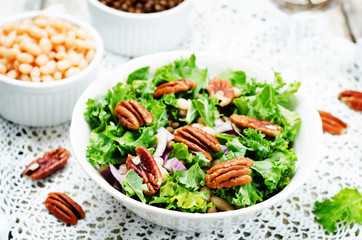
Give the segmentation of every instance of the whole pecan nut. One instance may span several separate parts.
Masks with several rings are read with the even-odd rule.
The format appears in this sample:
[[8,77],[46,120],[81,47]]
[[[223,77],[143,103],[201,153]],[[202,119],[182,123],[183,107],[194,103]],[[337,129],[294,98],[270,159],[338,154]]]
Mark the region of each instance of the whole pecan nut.
[[58,148],[58,149],[45,153],[43,157],[36,160],[30,163],[25,169],[23,173],[25,175],[26,175],[35,180],[42,179],[61,168],[66,164],[68,159],[70,155],[69,151],[63,148]]
[[187,91],[196,87],[196,83],[186,79],[180,79],[178,80],[164,83],[157,87],[153,95],[154,98],[161,98],[163,95],[168,94],[182,92]]
[[322,122],[323,131],[326,132],[337,135],[341,135],[348,126],[347,124],[338,118],[327,112],[319,110],[318,112],[319,112]]
[[122,101],[118,102],[114,109],[115,116],[117,117],[122,125],[123,126],[130,129],[136,130],[140,128],[143,124],[149,125],[152,124],[153,120],[153,116],[152,115],[147,109],[140,105],[141,104],[134,100],[129,100],[127,101]]
[[136,148],[136,154],[140,161],[138,164],[135,164],[135,156],[129,155],[126,161],[126,166],[128,171],[132,169],[143,179],[143,183],[147,184],[149,191],[144,193],[147,195],[153,195],[158,191],[161,186],[162,182],[162,175],[157,163],[150,152],[144,147],[141,146]]
[[218,141],[215,137],[200,129],[195,127],[188,126],[184,126],[176,130],[174,134],[174,141],[177,142],[181,142],[188,146],[191,150],[197,151],[202,153],[206,156],[207,160],[208,158],[211,162],[212,158],[209,152],[219,152],[221,149],[220,145]]
[[235,124],[238,128],[251,128],[256,129],[260,131],[268,136],[273,137],[277,134],[280,134],[282,128],[278,125],[265,120],[260,120],[255,118],[242,115],[238,115],[234,114],[230,116],[230,118],[231,122]]
[[344,102],[351,108],[357,111],[362,111],[362,92],[354,91],[351,90],[347,90],[340,93],[339,92],[338,98]]
[[208,171],[205,177],[206,185],[210,188],[218,189],[225,188],[229,188],[244,185],[252,181],[252,177],[248,176],[252,171],[248,168],[253,165],[253,161],[249,159],[245,158],[235,158],[215,165]]
[[223,107],[231,103],[234,97],[234,90],[232,85],[230,81],[223,79],[218,78],[214,78],[209,82],[208,89],[207,89],[210,95],[216,98],[219,102],[221,107]]
[[57,192],[51,192],[53,193],[49,193],[47,198],[45,201],[45,206],[54,216],[68,224],[74,225],[78,223],[78,219],[82,219],[85,218],[85,214],[81,206],[74,202],[70,197],[63,193]]

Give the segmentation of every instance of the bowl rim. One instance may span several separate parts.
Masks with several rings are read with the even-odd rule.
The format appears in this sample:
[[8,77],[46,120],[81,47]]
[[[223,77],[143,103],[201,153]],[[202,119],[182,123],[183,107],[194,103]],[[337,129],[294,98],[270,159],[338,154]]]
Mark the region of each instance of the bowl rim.
[[133,19],[150,19],[166,17],[180,11],[190,5],[192,0],[185,0],[178,5],[170,9],[163,11],[159,12],[147,13],[132,13],[114,9],[102,3],[97,0],[88,0],[88,3],[92,4],[95,7],[99,9],[108,14],[118,17],[123,17]]
[[16,14],[6,18],[0,20],[0,28],[4,25],[8,23],[19,21],[24,19],[33,18],[39,15],[43,15],[47,17],[52,17],[61,19],[65,20],[86,30],[91,36],[95,42],[96,46],[96,50],[95,55],[90,64],[76,75],[66,78],[52,82],[29,82],[10,78],[4,75],[0,74],[0,81],[13,86],[20,87],[28,89],[53,89],[58,88],[64,86],[70,85],[88,74],[100,63],[103,57],[104,51],[104,46],[103,41],[101,37],[95,28],[88,23],[76,17],[67,14],[46,10],[41,10],[39,11],[29,11]]
[[[88,175],[94,181],[106,192],[114,197],[122,203],[146,211],[171,217],[181,218],[193,220],[215,220],[251,214],[258,212],[285,199],[299,188],[309,177],[312,174],[319,163],[323,142],[322,138],[323,134],[321,121],[317,121],[314,123],[319,131],[315,133],[316,135],[314,139],[318,144],[320,146],[315,154],[315,160],[303,174],[298,181],[294,183],[294,187],[292,189],[289,184],[277,194],[259,203],[248,207],[226,212],[219,212],[211,214],[199,213],[190,213],[167,209],[162,208],[146,204],[127,196],[113,187],[103,178],[99,175],[99,177],[94,176],[92,172],[97,171],[82,154],[75,148],[76,144],[73,136],[77,135],[75,123],[80,113],[82,117],[84,112],[78,113],[78,110],[85,110],[85,102],[88,98],[87,95],[89,91],[97,85],[99,81],[107,81],[113,74],[121,69],[125,69],[132,66],[133,64],[141,59],[173,55],[175,60],[186,56],[190,56],[193,52],[197,59],[199,55],[214,56],[220,56],[229,58],[243,62],[247,62],[254,66],[270,71],[270,69],[256,62],[243,58],[230,55],[216,53],[184,51],[169,51],[165,52],[155,53],[133,59],[119,66],[113,71],[104,76],[100,77],[95,81],[84,91],[74,107],[70,129],[70,141],[77,161]],[[318,113],[312,104],[308,97],[300,95],[299,90],[296,96],[301,99],[308,108],[313,109],[312,118],[316,119],[320,119]],[[118,79],[122,79],[120,75]],[[97,181],[101,178],[101,182]],[[294,173],[296,173],[297,167]]]

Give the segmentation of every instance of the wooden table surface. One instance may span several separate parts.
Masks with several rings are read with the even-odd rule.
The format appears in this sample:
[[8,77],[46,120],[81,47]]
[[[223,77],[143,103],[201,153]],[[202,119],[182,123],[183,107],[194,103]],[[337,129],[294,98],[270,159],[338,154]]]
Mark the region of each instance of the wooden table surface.
[[[336,7],[330,10],[325,13],[327,16],[333,33],[338,36],[356,42],[360,38],[362,38],[362,0],[341,0],[341,3]],[[85,0],[0,0],[0,19],[20,12],[31,10],[37,10],[45,8],[57,3],[63,4],[67,9],[70,14],[77,14],[77,12],[87,4]]]

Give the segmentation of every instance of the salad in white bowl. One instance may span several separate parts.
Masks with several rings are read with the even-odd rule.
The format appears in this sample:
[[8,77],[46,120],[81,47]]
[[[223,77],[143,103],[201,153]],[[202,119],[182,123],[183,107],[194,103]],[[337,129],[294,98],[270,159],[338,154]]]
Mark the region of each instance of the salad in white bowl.
[[83,168],[103,189],[118,199],[128,208],[143,218],[163,226],[181,230],[198,231],[223,228],[284,199],[306,180],[316,167],[321,146],[321,125],[317,111],[313,109],[305,98],[297,93],[300,82],[286,83],[278,73],[273,73],[259,65],[246,60],[221,55],[199,54],[194,55],[186,52],[167,52],[147,56],[132,60],[109,75],[99,79],[84,92],[74,109],[71,130],[71,140],[76,157]]
[[88,100],[85,117],[92,131],[86,155],[90,163],[99,170],[109,183],[128,196],[150,205],[187,212],[215,212],[247,207],[269,198],[284,188],[289,182],[295,168],[296,154],[291,147],[301,123],[299,114],[287,108],[290,98],[299,88],[300,82],[286,84],[279,74],[275,74],[275,79],[273,83],[257,82],[253,79],[248,79],[244,71],[229,69],[216,76],[208,76],[207,68],[200,68],[195,65],[195,54],[188,58],[177,60],[156,70],[154,74],[150,74],[148,66],[136,70],[128,76],[126,83],[119,83],[106,94]]

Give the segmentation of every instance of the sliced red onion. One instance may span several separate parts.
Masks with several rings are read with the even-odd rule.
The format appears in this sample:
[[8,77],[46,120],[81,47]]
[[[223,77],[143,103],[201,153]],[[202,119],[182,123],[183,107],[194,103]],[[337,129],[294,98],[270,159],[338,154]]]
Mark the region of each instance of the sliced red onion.
[[167,160],[173,149],[169,149],[169,150],[166,149],[162,157],[165,163],[166,159]]
[[214,131],[217,133],[225,132],[228,131],[233,130],[233,128],[231,122],[232,121],[226,121],[228,122],[223,122],[223,123],[214,127]]
[[216,119],[214,122],[215,126],[218,126],[224,123],[224,121],[220,118],[221,119]]
[[173,158],[165,162],[164,166],[163,167],[170,172],[173,170],[171,169],[182,171],[186,171],[187,169],[177,158]]
[[173,135],[163,127],[162,127],[157,130],[158,134],[158,142],[157,147],[153,155],[155,157],[161,157],[166,149],[167,143],[171,137],[171,135],[173,140]]
[[121,174],[119,170],[115,169],[117,168],[115,167],[111,164],[109,164],[110,170],[112,174],[118,182],[122,182],[125,181],[126,175],[127,174],[123,175]]
[[229,130],[231,131],[227,131],[224,133],[234,136],[239,136],[235,130]]
[[98,169],[99,172],[106,181],[111,184],[115,181],[115,179],[110,170],[108,166],[107,165]]
[[121,191],[122,188],[120,184],[116,179],[113,185],[114,188],[120,191]]
[[227,147],[224,145],[220,145],[220,146],[226,156],[228,154]]

